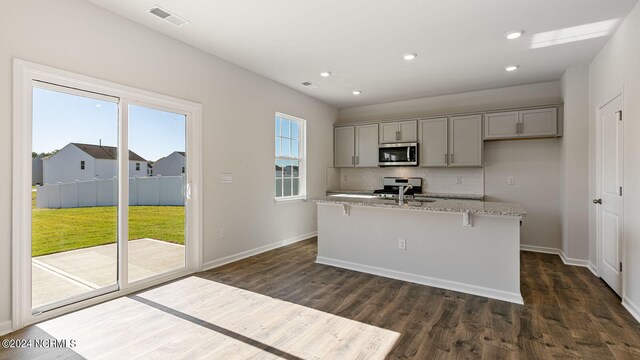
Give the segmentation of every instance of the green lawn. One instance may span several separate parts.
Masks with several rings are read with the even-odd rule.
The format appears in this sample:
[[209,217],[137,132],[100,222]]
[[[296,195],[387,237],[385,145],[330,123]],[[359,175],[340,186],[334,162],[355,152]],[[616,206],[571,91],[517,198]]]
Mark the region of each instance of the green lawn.
[[[36,209],[34,204],[32,211],[32,257],[76,249],[112,243],[116,242],[117,207],[72,208],[68,209]],[[129,210],[129,240],[144,238],[151,238],[175,243],[184,244],[184,207],[178,206],[131,206]],[[35,202],[35,191],[32,196]]]

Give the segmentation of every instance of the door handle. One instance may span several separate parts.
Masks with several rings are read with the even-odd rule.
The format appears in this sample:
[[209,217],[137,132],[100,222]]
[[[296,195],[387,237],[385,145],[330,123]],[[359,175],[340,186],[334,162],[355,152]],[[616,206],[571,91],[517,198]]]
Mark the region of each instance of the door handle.
[[191,187],[191,183],[187,183],[185,187],[185,192],[186,198],[187,200],[191,200],[191,194],[192,196]]
[[594,199],[593,202],[594,204],[598,204],[601,205],[602,203],[602,199]]

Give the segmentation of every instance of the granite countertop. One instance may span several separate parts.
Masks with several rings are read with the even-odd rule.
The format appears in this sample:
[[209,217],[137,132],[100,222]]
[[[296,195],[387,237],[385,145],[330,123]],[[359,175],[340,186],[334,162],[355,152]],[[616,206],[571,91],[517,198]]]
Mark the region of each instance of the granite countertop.
[[399,205],[397,200],[380,198],[370,198],[342,197],[333,195],[321,198],[313,198],[306,201],[324,204],[332,204],[358,206],[416,210],[444,212],[457,212],[462,213],[466,212],[477,215],[490,215],[505,216],[522,217],[526,216],[526,212],[520,205],[508,203],[478,201],[476,200],[465,200],[459,199],[455,200],[443,199],[432,200],[428,202],[415,199],[409,199],[404,201],[403,205]]
[[[455,199],[480,200],[484,200],[484,195],[476,194],[469,194],[447,193],[441,193],[425,192],[427,193],[415,194],[416,198],[432,198]],[[327,190],[326,193],[329,194],[346,194],[365,195],[369,195],[373,194],[373,190],[346,190],[339,189],[335,190]]]

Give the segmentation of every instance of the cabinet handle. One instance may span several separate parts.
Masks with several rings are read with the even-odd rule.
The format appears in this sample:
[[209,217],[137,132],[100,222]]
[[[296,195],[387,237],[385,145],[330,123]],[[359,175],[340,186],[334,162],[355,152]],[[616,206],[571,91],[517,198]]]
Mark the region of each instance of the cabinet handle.
[[396,133],[396,140],[399,140],[400,139],[400,135],[399,131],[396,131],[395,135]]
[[356,156],[356,165],[360,164],[359,163],[359,156]]
[[356,157],[352,156],[352,165],[355,165],[355,158]]
[[454,154],[450,154],[450,161],[452,165],[454,162]]

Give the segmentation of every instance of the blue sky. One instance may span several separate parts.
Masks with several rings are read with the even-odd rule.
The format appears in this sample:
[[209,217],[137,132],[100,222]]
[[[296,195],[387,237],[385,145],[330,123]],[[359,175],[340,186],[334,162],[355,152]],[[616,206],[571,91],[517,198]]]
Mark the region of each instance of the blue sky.
[[[33,151],[40,153],[62,148],[70,142],[97,144],[102,140],[102,145],[117,146],[118,128],[118,104],[105,101],[62,93],[44,89],[34,88],[33,93]],[[131,150],[148,160],[154,161],[175,151],[185,151],[185,119],[183,115],[146,108],[139,106],[130,106],[129,113],[129,146]]]

